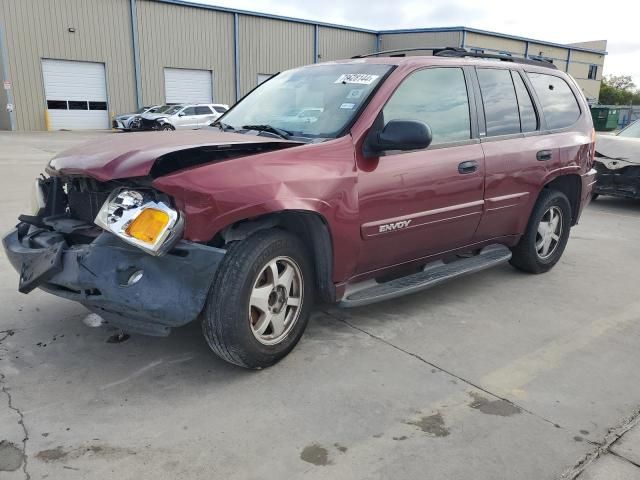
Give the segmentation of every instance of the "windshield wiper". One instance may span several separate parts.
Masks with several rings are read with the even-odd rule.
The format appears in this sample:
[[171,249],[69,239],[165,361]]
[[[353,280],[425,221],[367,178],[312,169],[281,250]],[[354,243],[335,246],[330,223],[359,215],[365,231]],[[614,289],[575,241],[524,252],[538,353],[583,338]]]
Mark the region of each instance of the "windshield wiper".
[[278,128],[267,124],[261,124],[257,125],[245,125],[241,128],[248,130],[253,130],[262,131],[274,134],[279,136],[284,139],[287,139],[292,136],[292,132],[289,132],[283,129]]
[[215,121],[210,124],[211,127],[217,127],[222,131],[224,132],[229,131],[235,131],[235,128],[232,126],[227,124],[220,121]]

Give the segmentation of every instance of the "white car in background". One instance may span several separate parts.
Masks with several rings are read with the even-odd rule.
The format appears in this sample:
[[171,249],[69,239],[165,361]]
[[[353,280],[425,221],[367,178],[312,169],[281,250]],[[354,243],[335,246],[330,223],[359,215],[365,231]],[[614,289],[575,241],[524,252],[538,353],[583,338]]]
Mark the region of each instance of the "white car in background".
[[189,105],[181,105],[167,111],[162,115],[155,119],[156,126],[152,129],[161,130],[192,129],[199,129],[208,126],[228,110],[228,105],[220,104],[193,104]]
[[112,124],[112,128],[121,130],[126,131],[130,131],[136,128],[137,122],[141,115],[147,113],[152,113],[161,107],[160,105],[154,105],[152,106],[146,106],[141,108],[134,112],[126,114],[119,115],[113,118]]

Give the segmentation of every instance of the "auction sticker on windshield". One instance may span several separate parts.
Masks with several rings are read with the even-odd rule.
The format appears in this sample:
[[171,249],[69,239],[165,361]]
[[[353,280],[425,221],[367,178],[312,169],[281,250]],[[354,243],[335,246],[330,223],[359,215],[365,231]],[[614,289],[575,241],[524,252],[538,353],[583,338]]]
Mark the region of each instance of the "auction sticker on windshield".
[[365,74],[357,74],[343,74],[333,83],[353,84],[357,84],[368,85],[372,83],[379,78],[379,75]]

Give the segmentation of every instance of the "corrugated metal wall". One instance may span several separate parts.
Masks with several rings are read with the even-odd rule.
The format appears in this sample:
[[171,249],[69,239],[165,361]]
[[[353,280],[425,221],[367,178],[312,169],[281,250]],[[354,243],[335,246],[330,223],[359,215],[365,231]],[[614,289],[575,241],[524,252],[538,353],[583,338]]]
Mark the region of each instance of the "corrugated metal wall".
[[[3,63],[2,52],[0,49],[0,130],[10,130],[10,120],[9,115],[5,107],[8,102],[8,97],[2,85],[5,79],[3,73]],[[2,28],[0,28],[0,35],[4,34],[3,33]],[[0,47],[2,44],[3,38],[0,38]]]
[[508,52],[519,55],[524,55],[526,47],[526,43],[523,41],[476,33],[472,32],[468,32],[465,41],[465,47],[470,48],[477,48],[488,49],[487,53],[496,53],[500,51]]
[[[43,130],[45,126],[44,119],[45,103],[41,59],[45,58],[100,62],[105,63],[109,98],[109,110],[117,112],[129,110],[135,106],[135,88],[129,3],[122,0],[1,0],[0,5],[0,18],[6,31],[7,46],[16,112],[17,128],[21,130]],[[67,28],[76,28],[75,33],[69,33]]]
[[137,0],[138,22],[138,37],[141,69],[142,96],[144,104],[165,103],[164,67],[212,70],[214,78],[214,102],[233,104],[235,101],[234,59],[233,48],[234,35],[233,28],[233,14],[223,12],[165,4],[150,0]]
[[376,34],[371,33],[346,30],[321,26],[318,33],[319,37],[318,47],[319,61],[326,61],[340,59],[350,58],[355,55],[371,53],[375,51],[376,47]]
[[[317,46],[314,24],[167,3],[154,0],[137,0],[137,20],[142,101],[146,104],[165,102],[164,71],[165,67],[212,70],[214,78],[214,101],[232,104],[236,101],[236,79],[242,96],[257,85],[258,74],[269,74],[314,62],[314,44],[321,62],[376,51],[376,34],[328,26],[318,26]],[[16,110],[16,127],[20,130],[44,130],[45,99],[41,64],[43,58],[105,63],[110,113],[122,113],[136,109],[136,90],[130,0],[0,0],[0,21],[5,30],[10,77]],[[462,42],[462,31],[431,32],[382,33],[379,47],[384,50],[418,47],[459,46]],[[572,51],[572,62],[568,67],[590,98],[597,97],[604,55]],[[526,41],[467,31],[465,46],[524,54]],[[541,48],[544,54],[559,58],[554,62],[563,70],[566,66],[567,49],[532,42],[528,53],[537,54]],[[6,95],[3,89],[0,93],[0,128],[10,128],[5,110]],[[598,80],[586,80],[589,63],[600,65]],[[238,38],[239,75],[237,79],[234,50],[236,34]],[[239,19],[236,33],[234,18]],[[69,33],[68,28],[75,28],[75,33]]]
[[313,63],[314,28],[312,25],[244,15],[239,15],[239,46],[240,68],[240,91],[241,97],[257,85],[257,74],[273,74],[283,70],[307,64]]
[[[461,32],[457,31],[451,32],[422,32],[416,33],[384,34],[381,35],[381,50],[390,50],[406,48],[457,47],[461,46]],[[407,53],[410,55],[425,55],[425,52],[418,51]]]

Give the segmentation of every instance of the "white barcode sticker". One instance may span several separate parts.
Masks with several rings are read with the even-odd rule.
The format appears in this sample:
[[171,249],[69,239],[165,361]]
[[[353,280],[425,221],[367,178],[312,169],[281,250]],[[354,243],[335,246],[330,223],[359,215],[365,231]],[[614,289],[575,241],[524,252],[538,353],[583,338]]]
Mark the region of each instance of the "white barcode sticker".
[[339,84],[337,83],[350,84],[355,84],[368,85],[374,82],[380,75],[365,74],[361,74],[353,73],[351,74],[342,74],[334,83]]

